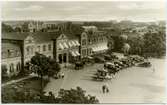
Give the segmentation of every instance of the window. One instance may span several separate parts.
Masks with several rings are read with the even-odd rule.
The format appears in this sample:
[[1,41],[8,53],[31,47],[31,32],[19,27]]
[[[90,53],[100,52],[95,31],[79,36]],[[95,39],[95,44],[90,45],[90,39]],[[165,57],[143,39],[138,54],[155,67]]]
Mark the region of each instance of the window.
[[20,61],[17,65],[17,71],[20,71],[21,70],[21,66]]
[[20,54],[19,50],[16,50],[16,56],[20,56]]
[[90,39],[88,40],[89,44],[91,44],[91,40]]
[[86,39],[84,39],[83,38],[82,43],[83,46],[86,45]]
[[10,72],[14,72],[14,65],[13,62],[10,66]]
[[48,45],[48,50],[51,51],[51,44]]
[[90,49],[87,49],[87,55],[91,54],[89,53]]
[[6,52],[8,53],[8,57],[12,56],[11,55],[11,51],[9,50]]
[[40,52],[40,46],[38,46],[37,49],[38,52]]
[[31,54],[33,54],[33,47],[31,47]]
[[82,55],[85,56],[86,56],[87,52],[87,50],[85,49],[82,50]]
[[46,51],[46,45],[43,45],[43,51]]
[[26,49],[27,55],[29,55],[30,51],[29,45]]

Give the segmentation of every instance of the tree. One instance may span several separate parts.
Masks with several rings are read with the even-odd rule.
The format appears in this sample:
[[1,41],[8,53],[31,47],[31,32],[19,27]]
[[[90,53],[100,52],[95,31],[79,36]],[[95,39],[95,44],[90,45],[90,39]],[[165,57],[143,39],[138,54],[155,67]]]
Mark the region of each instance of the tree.
[[59,63],[56,62],[56,60],[52,59],[51,58],[49,62],[50,64],[48,72],[48,77],[50,77],[56,74],[57,76],[58,72],[60,72],[61,68],[59,64]]
[[23,30],[19,27],[17,27],[13,30],[16,32],[21,32]]
[[31,59],[31,63],[34,69],[35,69],[34,72],[38,74],[39,77],[40,75],[41,83],[41,91],[42,93],[43,85],[43,76],[48,74],[49,64],[50,66],[49,62],[49,58],[44,55],[37,53],[36,52],[35,57],[34,55]]
[[149,54],[150,56],[154,56],[159,57],[164,55],[166,50],[166,47],[165,34],[164,32],[160,32],[154,33],[148,32],[150,33],[146,33],[144,36],[144,45],[143,49],[145,54]]
[[130,51],[131,54],[135,54],[142,55],[143,54],[143,50],[144,42],[143,37],[139,36],[135,36],[137,37],[129,37],[127,42],[128,42],[130,46],[131,46]]
[[5,81],[3,80],[8,79],[7,68],[5,65],[1,65],[1,67],[2,73],[1,71],[2,75],[2,81]]
[[64,104],[68,103],[72,103],[85,104],[94,104],[99,103],[98,99],[94,96],[88,95],[87,96],[85,95],[86,91],[82,90],[82,88],[78,87],[76,89],[66,90],[62,89],[60,90],[57,98],[56,97],[56,102],[59,103],[64,103]]
[[124,55],[128,55],[129,54],[130,46],[128,43],[124,43],[123,50]]
[[109,36],[107,45],[108,47],[108,52],[111,53],[112,53],[112,52],[114,48],[114,41],[111,36],[110,38]]
[[2,32],[14,32],[14,29],[9,25],[2,23]]

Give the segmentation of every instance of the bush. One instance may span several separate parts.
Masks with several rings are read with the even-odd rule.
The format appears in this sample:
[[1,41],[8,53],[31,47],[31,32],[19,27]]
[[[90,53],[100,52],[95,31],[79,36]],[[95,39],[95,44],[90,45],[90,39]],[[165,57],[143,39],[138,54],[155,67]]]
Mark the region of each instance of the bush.
[[66,90],[62,89],[60,90],[57,98],[56,99],[56,103],[63,103],[65,104],[70,103],[85,104],[94,104],[99,103],[98,98],[97,100],[95,96],[87,95],[86,97],[85,92],[85,91],[81,89],[83,88],[77,87],[76,89]]

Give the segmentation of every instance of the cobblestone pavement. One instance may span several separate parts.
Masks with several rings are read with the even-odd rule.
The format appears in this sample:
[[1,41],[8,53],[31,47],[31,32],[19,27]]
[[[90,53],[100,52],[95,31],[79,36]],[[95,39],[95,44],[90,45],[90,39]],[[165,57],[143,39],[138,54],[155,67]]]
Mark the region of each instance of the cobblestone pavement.
[[[152,62],[153,66],[150,68],[133,67],[120,71],[116,76],[116,78],[108,81],[103,82],[97,81],[93,81],[91,77],[95,72],[97,68],[99,68],[103,66],[102,64],[96,64],[92,66],[91,65],[87,66],[82,70],[62,69],[65,73],[65,78],[63,79],[51,79],[50,83],[45,87],[44,91],[48,92],[51,91],[56,95],[60,88],[68,89],[72,88],[76,88],[76,86],[79,86],[86,90],[87,94],[95,95],[98,99],[99,99],[100,103],[147,103],[157,103],[164,102],[165,98],[165,80],[164,59],[151,59],[150,61]],[[107,83],[108,84],[110,92],[105,94],[102,93],[102,88],[101,90],[102,85]],[[152,71],[154,67],[155,71]]]

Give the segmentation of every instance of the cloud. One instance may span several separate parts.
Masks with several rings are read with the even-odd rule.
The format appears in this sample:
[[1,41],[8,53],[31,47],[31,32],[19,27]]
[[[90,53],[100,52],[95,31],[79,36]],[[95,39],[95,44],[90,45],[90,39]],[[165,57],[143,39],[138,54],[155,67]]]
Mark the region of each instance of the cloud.
[[30,5],[30,6],[23,8],[17,8],[14,10],[19,11],[39,11],[43,9],[43,7],[38,5]]
[[140,3],[130,3],[120,4],[117,6],[119,9],[130,10],[139,10],[152,9],[164,9],[165,7],[166,6],[162,3],[157,2],[151,3],[146,2],[148,3],[142,3],[138,2]]

